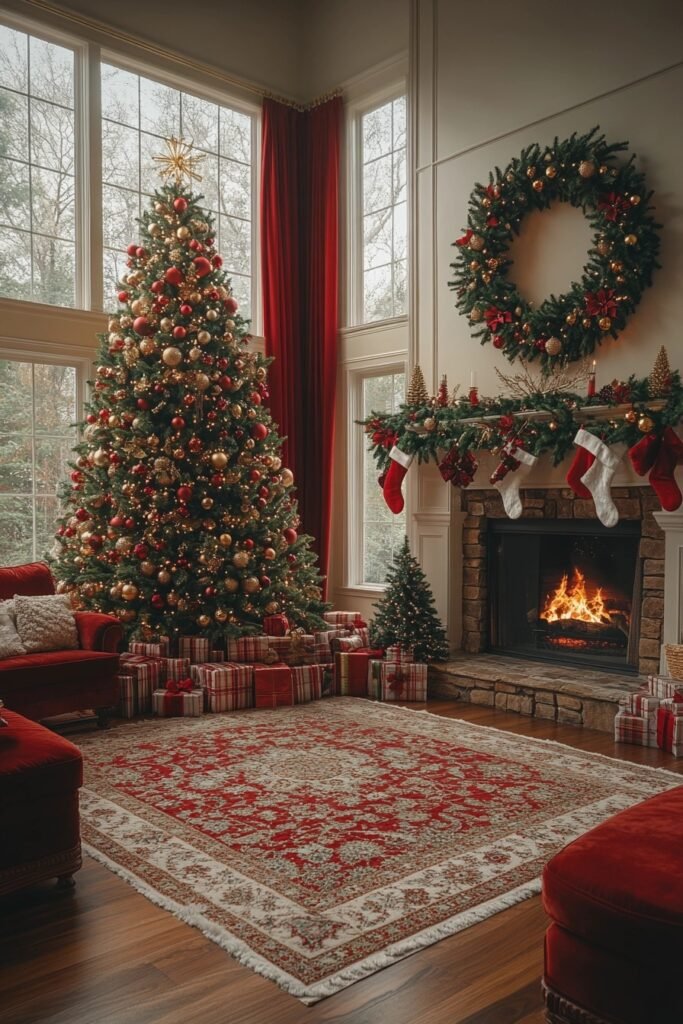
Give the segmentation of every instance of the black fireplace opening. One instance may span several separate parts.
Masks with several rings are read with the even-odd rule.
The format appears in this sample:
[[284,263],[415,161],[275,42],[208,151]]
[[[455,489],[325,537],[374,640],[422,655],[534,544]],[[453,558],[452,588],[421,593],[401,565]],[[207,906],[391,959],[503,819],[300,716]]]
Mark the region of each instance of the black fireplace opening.
[[637,672],[641,581],[638,558],[640,522],[623,522],[609,529],[591,520],[488,520],[488,553],[489,649],[520,657],[631,672]]

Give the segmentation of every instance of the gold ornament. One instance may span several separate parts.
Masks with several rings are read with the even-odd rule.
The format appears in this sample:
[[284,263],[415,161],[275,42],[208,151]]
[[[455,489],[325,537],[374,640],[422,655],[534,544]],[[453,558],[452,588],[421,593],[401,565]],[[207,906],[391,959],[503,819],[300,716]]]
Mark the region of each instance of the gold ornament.
[[121,589],[121,595],[125,601],[131,601],[135,600],[138,596],[139,591],[137,587],[133,584],[124,584]]
[[557,356],[562,350],[562,343],[560,339],[554,336],[546,340],[545,350],[548,355],[553,356]]
[[219,315],[218,311],[214,309],[208,309],[206,315],[207,319],[212,322],[218,319]]
[[193,347],[188,351],[188,356],[192,362],[196,361],[200,358],[202,354],[201,350],[197,347]]
[[577,321],[578,315],[577,311],[573,311],[565,317],[565,321],[569,326],[573,326]]
[[245,592],[250,594],[255,593],[260,589],[260,583],[257,577],[248,577],[242,581],[242,588]]
[[637,194],[633,194],[629,197],[629,201],[631,205],[635,206],[639,205],[641,201],[641,197]]
[[528,178],[534,178],[536,175],[536,169],[535,165],[532,165],[527,168],[525,173]]
[[228,533],[221,533],[219,537],[219,542],[222,547],[230,547],[232,544],[232,536]]
[[200,614],[197,619],[197,623],[201,628],[205,628],[209,626],[211,621],[210,617],[206,614]]
[[474,307],[471,311],[469,315],[471,322],[475,323],[480,322],[483,318],[483,313],[481,309]]
[[[165,142],[168,153],[152,157],[160,166],[160,176],[167,181],[173,180],[177,186],[181,186],[185,177],[189,181],[202,181],[202,176],[196,171],[197,167],[204,158],[202,154],[193,154],[191,145],[183,140],[173,136]],[[165,205],[162,212],[167,212]]]
[[611,250],[611,245],[608,241],[604,239],[600,239],[597,243],[595,248],[599,255],[605,256],[608,255]]
[[607,332],[611,329],[612,321],[610,317],[604,316],[599,319],[598,324],[600,328],[603,332]]
[[279,603],[275,601],[270,601],[266,606],[265,611],[269,614],[277,614],[280,609]]
[[200,330],[197,334],[197,342],[201,345],[205,345],[211,340],[211,336],[209,332],[205,330]]
[[239,588],[239,583],[237,579],[229,577],[224,580],[224,586],[225,590],[229,593],[235,593]]
[[491,204],[491,200],[488,196],[484,196],[481,200],[481,205],[486,209],[490,208]]
[[167,570],[161,570],[157,575],[158,582],[163,585],[168,585],[171,581],[172,577],[170,572]]
[[289,487],[293,485],[294,481],[294,476],[292,472],[289,468],[283,468],[280,475],[281,477],[281,481],[284,487]]
[[429,432],[435,431],[436,426],[436,420],[431,417],[426,417],[423,423],[424,428]]
[[237,419],[241,418],[243,414],[242,406],[238,403],[233,403],[230,407],[230,411],[232,416]]
[[264,551],[264,558],[267,560],[273,560],[276,558],[276,554],[275,550],[271,547],[267,547]]
[[169,346],[162,351],[162,359],[165,364],[171,367],[176,367],[182,362],[183,356],[181,350],[173,346]]
[[173,326],[173,322],[170,318],[165,317],[160,320],[159,326],[163,332],[170,332]]
[[546,167],[545,174],[548,179],[553,179],[557,176],[558,170],[556,166],[551,164]]
[[592,324],[592,320],[588,317],[584,317],[582,320],[582,326],[586,329],[590,328]]
[[195,377],[195,385],[199,391],[203,391],[207,390],[210,385],[210,379],[206,374],[202,373],[197,373]]
[[241,569],[246,568],[249,563],[249,554],[245,551],[237,551],[233,556],[232,560],[235,567]]
[[189,228],[185,225],[181,225],[176,231],[176,237],[181,240],[185,240],[191,236],[191,232]]
[[535,179],[532,183],[532,188],[537,192],[541,192],[544,187],[544,183],[542,179]]
[[591,160],[584,160],[579,163],[578,169],[580,177],[587,179],[593,176],[596,171],[596,166]]
[[104,467],[108,466],[109,462],[109,456],[107,452],[103,449],[97,449],[93,455],[93,462],[96,466],[100,467]]
[[630,246],[634,246],[637,244],[638,240],[637,236],[632,233],[625,235],[624,242]]
[[121,553],[126,554],[132,549],[133,545],[131,540],[127,537],[122,537],[117,540],[115,546],[116,550]]
[[143,338],[140,342],[139,347],[140,353],[145,356],[153,355],[157,350],[156,342],[151,338]]
[[643,433],[648,433],[652,430],[654,426],[654,422],[651,417],[646,414],[642,414],[638,419],[637,425],[639,430]]
[[227,466],[228,462],[228,456],[224,452],[218,451],[211,454],[210,460],[214,469],[221,470]]
[[627,422],[631,423],[635,423],[637,419],[637,415],[635,410],[631,409],[626,412],[624,417]]
[[210,510],[213,506],[214,502],[213,498],[206,496],[201,501],[202,508],[206,510]]
[[215,611],[214,616],[215,620],[221,624],[226,622],[230,614],[224,609],[220,608]]
[[485,246],[485,240],[481,235],[473,234],[470,238],[468,245],[471,250],[476,251],[482,251]]
[[143,560],[140,565],[141,570],[144,575],[149,576],[153,575],[155,571],[155,567],[153,563],[147,560]]

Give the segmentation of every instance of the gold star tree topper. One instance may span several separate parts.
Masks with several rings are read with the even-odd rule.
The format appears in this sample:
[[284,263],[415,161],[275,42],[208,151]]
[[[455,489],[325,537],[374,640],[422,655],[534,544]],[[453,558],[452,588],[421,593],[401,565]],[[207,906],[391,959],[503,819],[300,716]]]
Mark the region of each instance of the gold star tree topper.
[[185,178],[189,182],[202,180],[202,175],[198,173],[197,168],[203,158],[203,154],[193,153],[191,143],[172,136],[165,141],[168,153],[152,157],[160,166],[160,175],[167,181],[174,179],[176,185],[181,186]]

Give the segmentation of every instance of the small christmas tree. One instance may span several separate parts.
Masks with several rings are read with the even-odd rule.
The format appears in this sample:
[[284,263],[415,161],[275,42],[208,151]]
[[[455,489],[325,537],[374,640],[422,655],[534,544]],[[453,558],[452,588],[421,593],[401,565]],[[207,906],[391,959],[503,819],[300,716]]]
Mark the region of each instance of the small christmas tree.
[[671,371],[667,351],[665,346],[661,346],[652,371],[649,376],[648,381],[648,396],[651,398],[659,398],[664,397],[669,394],[671,387]]
[[429,397],[423,373],[419,365],[416,365],[413,369],[410,382],[407,393],[407,405],[424,405],[428,403]]
[[82,606],[118,616],[127,635],[198,633],[214,638],[259,630],[264,616],[284,612],[296,626],[323,628],[321,583],[309,537],[301,533],[291,471],[281,463],[281,441],[267,408],[267,358],[247,348],[248,323],[241,317],[215,246],[213,223],[182,179],[195,176],[185,143],[170,140],[165,174],[170,180],[155,195],[141,219],[141,242],[128,246],[128,270],[121,284],[119,311],[111,317],[101,344],[93,391],[65,498],[65,512],[59,526],[54,570],[62,591],[72,592]]
[[402,547],[397,553],[387,575],[387,585],[384,595],[376,606],[376,612],[370,628],[371,645],[385,647],[396,644],[402,647],[414,647],[416,661],[444,660],[448,657],[449,650],[444,628],[439,619],[430,586],[423,571],[410,551],[407,536]]

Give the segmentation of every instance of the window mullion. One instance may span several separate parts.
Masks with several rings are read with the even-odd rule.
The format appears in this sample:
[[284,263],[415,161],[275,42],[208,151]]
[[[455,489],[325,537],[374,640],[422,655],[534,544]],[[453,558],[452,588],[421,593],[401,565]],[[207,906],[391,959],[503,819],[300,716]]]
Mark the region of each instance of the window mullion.
[[76,140],[80,185],[77,207],[77,238],[81,242],[77,249],[77,276],[81,289],[81,304],[84,309],[103,309],[103,245],[101,169],[102,165],[101,126],[100,53],[99,47],[93,44],[83,47],[78,57],[79,72],[77,76],[76,105]]

